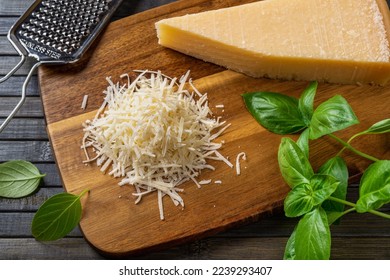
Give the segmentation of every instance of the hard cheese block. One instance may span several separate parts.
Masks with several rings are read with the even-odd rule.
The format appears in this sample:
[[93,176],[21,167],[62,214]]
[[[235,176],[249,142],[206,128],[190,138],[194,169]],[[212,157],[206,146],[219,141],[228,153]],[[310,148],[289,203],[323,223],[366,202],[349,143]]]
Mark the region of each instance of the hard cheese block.
[[256,77],[266,77],[293,80],[315,80],[336,83],[371,83],[384,85],[390,82],[390,51],[389,47],[390,35],[390,16],[389,9],[385,0],[266,0],[248,4],[161,20],[155,24],[160,44],[186,54]]

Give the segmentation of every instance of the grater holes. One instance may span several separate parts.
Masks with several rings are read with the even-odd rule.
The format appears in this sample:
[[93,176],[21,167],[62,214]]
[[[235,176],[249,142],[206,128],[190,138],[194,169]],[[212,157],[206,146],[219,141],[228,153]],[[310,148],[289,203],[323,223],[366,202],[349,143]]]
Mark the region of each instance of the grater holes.
[[111,0],[43,0],[36,10],[32,12],[26,23],[24,23],[18,31],[19,35],[44,45],[65,53],[70,54],[80,48],[84,39],[92,32],[94,28],[100,21],[109,7]]

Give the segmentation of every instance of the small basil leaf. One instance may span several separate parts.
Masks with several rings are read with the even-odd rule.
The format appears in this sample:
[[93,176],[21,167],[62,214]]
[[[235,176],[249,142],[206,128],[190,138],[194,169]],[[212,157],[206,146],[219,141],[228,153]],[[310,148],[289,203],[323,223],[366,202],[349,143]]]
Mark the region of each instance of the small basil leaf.
[[359,199],[356,204],[356,211],[360,213],[366,212],[370,210],[374,210],[379,208],[385,204],[390,202],[390,160],[382,160],[374,163],[369,166],[364,173],[361,179],[359,190]]
[[301,96],[299,100],[299,104],[298,107],[303,117],[303,119],[306,125],[309,126],[313,114],[314,98],[317,90],[318,84],[318,82],[314,81],[309,84],[309,85],[304,91]]
[[320,206],[302,217],[297,226],[295,238],[295,259],[302,260],[326,260],[330,258],[331,240],[331,236],[326,213]]
[[[344,160],[340,157],[337,156],[330,159],[322,166],[320,168],[318,172],[320,174],[332,176],[334,178],[339,182],[337,189],[332,193],[332,196],[340,199],[345,200],[347,192],[348,182],[349,175],[347,166]],[[344,204],[338,203],[333,201],[327,200],[322,205],[323,209],[327,211],[331,211],[342,212],[344,211]]]
[[317,139],[323,136],[346,128],[352,125],[359,123],[357,118],[352,109],[346,100],[341,96],[337,95],[324,102],[317,107],[313,114],[309,128],[310,130],[310,139]]
[[288,194],[284,202],[284,210],[286,217],[297,217],[305,214],[311,211],[315,205],[314,200],[312,196],[312,187],[308,184],[301,184],[292,189]]
[[280,170],[283,177],[287,184],[292,188],[299,185],[304,183],[309,184],[310,180],[314,173],[312,168],[308,159],[296,143],[292,139],[283,137],[281,141],[278,152],[278,161]]
[[379,134],[386,133],[390,132],[390,119],[386,119],[381,121],[380,121],[373,125],[368,129],[364,131],[361,133],[359,134]]
[[297,186],[290,191],[284,201],[284,212],[286,216],[291,218],[294,217],[298,217],[303,215],[311,211],[315,205],[314,199],[312,195],[313,190],[309,184],[302,184]]
[[39,170],[31,163],[26,161],[20,160],[15,160],[0,164],[0,196],[8,198],[18,198],[26,196],[34,192],[38,188],[41,178],[45,176],[44,174],[40,174]]
[[309,130],[308,128],[304,130],[299,137],[296,143],[298,143],[297,144],[303,152],[308,159],[309,157]]
[[242,95],[247,108],[252,115],[256,120],[259,123],[265,128],[273,133],[282,134],[290,134],[295,133],[305,128],[306,124],[304,123],[303,118],[298,108],[298,99],[278,93],[266,92],[257,92],[253,93],[247,93]]
[[290,236],[288,240],[285,248],[284,255],[283,259],[286,260],[295,260],[295,240],[296,232],[296,228],[295,226],[294,230]]
[[81,196],[86,192],[84,192],[79,196],[68,193],[62,193],[52,196],[42,204],[34,216],[32,223],[32,235],[39,241],[53,241],[62,238],[72,231],[78,224],[81,218],[82,212],[82,207],[80,201]]
[[312,188],[312,195],[314,202],[314,206],[318,205],[322,203],[332,195],[336,190],[339,183],[334,177],[327,175],[316,174],[310,179],[310,184]]
[[339,183],[338,181],[331,176],[325,175],[321,175],[315,174],[310,180],[310,184],[302,184],[297,186],[290,191],[286,198],[284,202],[284,209],[286,217],[297,217],[305,214],[311,211],[315,206],[319,205],[329,198],[336,189]]

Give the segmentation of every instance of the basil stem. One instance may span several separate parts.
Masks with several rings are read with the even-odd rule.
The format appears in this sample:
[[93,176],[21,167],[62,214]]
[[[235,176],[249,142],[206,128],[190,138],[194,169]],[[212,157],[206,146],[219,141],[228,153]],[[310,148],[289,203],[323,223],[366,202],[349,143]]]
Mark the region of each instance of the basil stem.
[[[348,201],[336,198],[331,196],[331,197],[327,198],[330,200],[350,206],[354,208],[356,207],[356,204],[353,203]],[[366,212],[379,216],[383,218],[390,219],[390,215],[385,213],[374,210],[370,210]]]
[[[329,134],[327,135],[340,143],[346,148],[350,150],[358,155],[362,157],[370,160],[375,162],[380,160],[374,157],[364,153],[358,150],[353,147],[348,143],[339,138],[333,134]],[[340,152],[341,153],[343,150],[340,151]]]

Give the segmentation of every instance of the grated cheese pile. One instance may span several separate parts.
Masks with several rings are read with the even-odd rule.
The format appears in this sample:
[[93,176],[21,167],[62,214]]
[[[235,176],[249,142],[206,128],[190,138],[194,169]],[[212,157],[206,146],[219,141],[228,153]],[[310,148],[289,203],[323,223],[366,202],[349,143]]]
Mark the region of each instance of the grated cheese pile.
[[[86,156],[86,163],[96,161],[102,172],[106,172],[115,177],[122,177],[120,185],[134,185],[137,204],[145,194],[157,191],[160,218],[164,220],[162,197],[167,195],[171,198],[174,204],[184,206],[183,198],[178,194],[184,190],[177,188],[184,182],[191,180],[199,187],[203,181],[199,182],[195,179],[203,169],[215,170],[213,166],[207,163],[208,159],[223,161],[231,167],[233,166],[218,150],[223,145],[213,141],[229,127],[225,122],[221,122],[221,117],[213,118],[209,108],[207,94],[201,94],[189,80],[190,90],[185,89],[189,75],[189,71],[179,80],[165,76],[161,72],[143,71],[137,71],[141,73],[131,82],[129,76],[123,75],[129,80],[127,85],[115,84],[107,77],[109,85],[106,91],[104,101],[93,120],[84,122],[84,135],[82,147]],[[94,156],[89,156],[90,150],[94,151]]]

